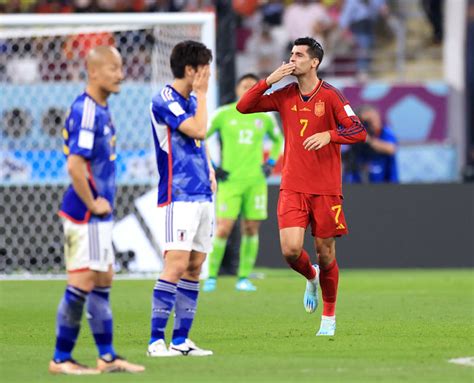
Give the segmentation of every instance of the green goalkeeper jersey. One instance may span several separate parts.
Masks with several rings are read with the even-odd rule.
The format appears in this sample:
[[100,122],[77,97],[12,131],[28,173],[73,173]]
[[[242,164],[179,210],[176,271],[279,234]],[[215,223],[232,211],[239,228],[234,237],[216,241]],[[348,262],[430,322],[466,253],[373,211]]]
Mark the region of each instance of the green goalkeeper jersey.
[[216,110],[211,121],[211,125],[207,134],[207,138],[217,132],[220,136],[221,152],[221,167],[229,173],[228,181],[241,181],[263,179],[265,178],[262,169],[262,165],[264,161],[264,138],[267,134],[272,142],[269,158],[276,162],[280,154],[283,141],[283,137],[275,117],[272,114],[266,113],[242,114],[236,110],[236,103],[232,103],[221,107]]

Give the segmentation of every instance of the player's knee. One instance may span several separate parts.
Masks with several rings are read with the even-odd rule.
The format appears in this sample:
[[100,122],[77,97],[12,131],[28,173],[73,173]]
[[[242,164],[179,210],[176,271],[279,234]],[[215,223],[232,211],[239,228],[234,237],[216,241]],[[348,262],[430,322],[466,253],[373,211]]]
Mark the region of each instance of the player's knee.
[[187,274],[192,277],[198,278],[201,272],[202,265],[204,261],[205,260],[197,260],[191,261],[187,269]]
[[174,281],[178,281],[184,274],[188,268],[188,264],[175,262],[171,265],[166,265],[162,275],[166,275],[167,280]]
[[242,231],[244,235],[249,236],[253,236],[258,235],[259,229],[259,227],[258,223],[250,222],[244,222],[242,228],[243,229]]
[[108,287],[112,285],[113,278],[114,274],[112,268],[107,272],[101,272],[97,273],[94,285],[96,286],[103,287]]
[[319,256],[318,261],[319,259],[319,265],[324,268],[325,266],[329,266],[335,259],[335,254],[331,252],[329,252],[324,254],[320,252]]
[[329,244],[324,244],[319,246],[318,246],[317,250],[318,254],[318,259],[320,266],[324,267],[330,264],[334,261],[335,257],[335,249],[333,245]]
[[73,286],[82,290],[88,292],[92,291],[95,285],[95,275],[96,273],[90,270],[80,272],[72,273],[68,273],[68,277],[67,281],[68,285]]
[[95,286],[95,282],[93,278],[85,278],[83,279],[76,279],[73,281],[68,282],[68,284],[72,286],[80,289],[87,292],[91,292],[94,288]]
[[282,244],[282,252],[284,257],[286,261],[290,263],[296,261],[297,259],[300,255],[302,250],[301,246],[298,245],[294,243],[290,243],[288,244]]
[[199,266],[198,268],[188,269],[188,270],[185,274],[188,279],[194,280],[198,280],[200,276],[201,271],[201,267]]
[[228,239],[228,238],[230,235],[232,228],[229,228],[225,226],[218,226],[216,230],[216,236],[222,239]]

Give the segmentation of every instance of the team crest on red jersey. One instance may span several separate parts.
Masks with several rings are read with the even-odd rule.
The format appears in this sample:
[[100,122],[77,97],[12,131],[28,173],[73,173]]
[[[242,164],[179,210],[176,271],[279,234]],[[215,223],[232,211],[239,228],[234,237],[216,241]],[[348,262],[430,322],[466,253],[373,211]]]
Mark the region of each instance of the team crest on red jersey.
[[321,101],[317,101],[319,102],[316,102],[314,108],[314,112],[317,117],[320,117],[324,115],[325,113],[325,102]]

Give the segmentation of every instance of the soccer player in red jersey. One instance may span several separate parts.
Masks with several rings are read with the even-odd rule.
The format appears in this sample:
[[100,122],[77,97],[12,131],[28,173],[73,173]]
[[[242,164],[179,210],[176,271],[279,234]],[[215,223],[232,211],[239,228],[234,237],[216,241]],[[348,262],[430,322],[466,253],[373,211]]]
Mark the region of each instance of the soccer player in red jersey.
[[[336,326],[335,310],[339,273],[335,251],[335,237],[347,234],[347,226],[342,208],[341,161],[340,144],[351,144],[366,140],[367,133],[346,99],[338,90],[326,82],[318,78],[317,70],[323,58],[324,53],[320,44],[312,38],[306,37],[295,40],[289,63],[284,63],[265,79],[260,81],[241,98],[236,107],[242,113],[278,111],[282,120],[285,139],[281,187],[277,211],[282,252],[290,267],[304,276],[307,280],[304,298],[304,305],[307,312],[314,312],[318,304],[317,286],[319,281],[322,290],[323,306],[321,326],[317,335],[334,335]],[[311,264],[310,256],[303,248],[305,229],[311,224],[319,266]],[[298,80],[270,94],[264,94],[272,85],[289,75],[295,76]]]

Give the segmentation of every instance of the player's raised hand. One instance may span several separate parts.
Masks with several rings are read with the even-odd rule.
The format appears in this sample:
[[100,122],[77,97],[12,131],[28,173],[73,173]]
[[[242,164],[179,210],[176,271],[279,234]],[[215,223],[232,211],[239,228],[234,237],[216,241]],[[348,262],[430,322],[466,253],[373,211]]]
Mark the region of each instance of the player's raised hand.
[[95,215],[102,216],[110,214],[112,210],[111,206],[108,200],[102,197],[97,197],[94,201],[91,207],[90,206],[90,211]]
[[283,62],[283,64],[267,77],[266,80],[267,84],[270,86],[275,83],[279,81],[283,78],[287,76],[292,74],[296,66],[296,64],[292,63],[287,63]]
[[210,67],[209,65],[205,65],[203,66],[199,66],[196,72],[192,86],[194,92],[197,93],[207,93],[210,74]]
[[327,131],[323,132],[317,133],[308,137],[303,143],[304,148],[307,150],[316,150],[320,149],[329,143],[331,138],[329,133],[330,132]]

